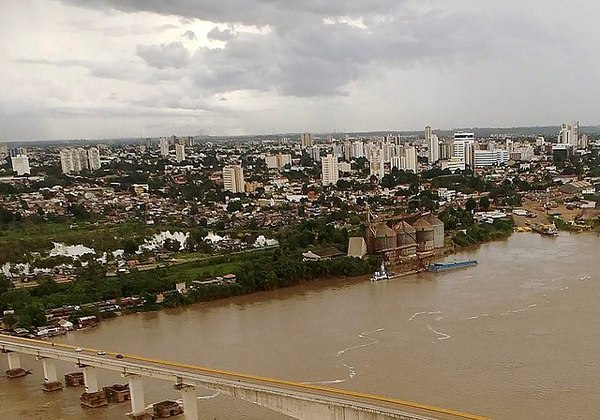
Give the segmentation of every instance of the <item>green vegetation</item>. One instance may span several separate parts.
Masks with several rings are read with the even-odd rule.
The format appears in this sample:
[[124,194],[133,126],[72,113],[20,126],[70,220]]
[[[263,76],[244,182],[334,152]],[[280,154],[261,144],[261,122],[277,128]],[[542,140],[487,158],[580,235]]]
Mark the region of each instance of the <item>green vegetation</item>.
[[508,237],[512,234],[514,227],[514,221],[510,220],[495,220],[493,224],[483,223],[472,224],[465,231],[461,231],[455,234],[453,238],[454,243],[459,246],[467,246],[487,242],[494,240],[503,239]]

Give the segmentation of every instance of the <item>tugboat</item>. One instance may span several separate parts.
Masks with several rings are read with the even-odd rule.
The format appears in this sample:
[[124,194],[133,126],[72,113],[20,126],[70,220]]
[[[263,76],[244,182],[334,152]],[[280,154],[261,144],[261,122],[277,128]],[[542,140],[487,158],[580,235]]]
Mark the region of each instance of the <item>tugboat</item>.
[[371,281],[375,282],[385,280],[389,280],[390,276],[385,267],[383,261],[379,269],[374,272],[371,277]]

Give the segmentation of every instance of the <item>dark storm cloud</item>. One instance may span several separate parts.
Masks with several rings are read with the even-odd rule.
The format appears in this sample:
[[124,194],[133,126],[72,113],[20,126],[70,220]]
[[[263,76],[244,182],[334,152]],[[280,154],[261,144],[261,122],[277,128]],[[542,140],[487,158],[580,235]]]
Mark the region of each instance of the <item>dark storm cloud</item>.
[[371,0],[367,1],[357,0],[308,0],[300,1],[278,0],[231,0],[227,1],[217,0],[173,0],[169,1],[157,0],[98,0],[91,2],[83,0],[62,0],[66,3],[84,7],[103,9],[113,9],[128,12],[144,11],[167,15],[175,15],[187,18],[196,18],[209,21],[227,23],[232,22],[261,25],[285,25],[297,22],[302,18],[321,18],[325,16],[359,16],[383,13],[391,13],[409,1],[403,0]]

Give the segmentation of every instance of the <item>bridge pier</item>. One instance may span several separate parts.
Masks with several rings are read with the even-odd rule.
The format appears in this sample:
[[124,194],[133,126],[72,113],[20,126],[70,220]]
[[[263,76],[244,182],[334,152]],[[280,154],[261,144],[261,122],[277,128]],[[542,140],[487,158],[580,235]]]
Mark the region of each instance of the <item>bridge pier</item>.
[[180,383],[175,384],[175,389],[180,390],[182,394],[183,409],[184,415],[184,420],[198,420],[197,391],[195,386]]
[[99,390],[96,372],[94,367],[90,366],[84,366],[83,369],[85,392],[81,395],[80,400],[81,405],[88,408],[94,408],[103,407],[108,405],[106,394],[103,390]]
[[62,384],[58,379],[56,368],[56,364],[55,360],[47,358],[42,358],[43,369],[44,373],[44,381],[43,390],[47,392],[51,392],[60,390],[63,388]]
[[24,376],[28,373],[21,367],[20,354],[16,352],[12,351],[6,351],[8,362],[8,369],[6,372],[7,377],[12,379]]
[[132,410],[129,416],[134,419],[145,419],[147,416],[145,412],[145,405],[143,384],[143,380],[140,375],[132,374],[125,374],[128,380],[130,395],[131,404]]
[[99,391],[98,383],[95,368],[91,366],[85,366],[83,369],[85,393],[95,393]]

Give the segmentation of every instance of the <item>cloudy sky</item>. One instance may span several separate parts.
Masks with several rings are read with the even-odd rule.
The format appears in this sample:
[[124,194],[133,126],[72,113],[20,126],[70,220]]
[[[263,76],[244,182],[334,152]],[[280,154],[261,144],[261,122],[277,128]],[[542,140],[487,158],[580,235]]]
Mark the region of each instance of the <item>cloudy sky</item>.
[[597,21],[600,5],[594,0],[449,0],[59,0],[2,0],[0,8],[0,140],[131,137],[168,135],[281,133],[306,131],[411,130],[430,124],[437,128],[480,126],[555,125],[577,118],[585,125],[600,124],[600,26]]

